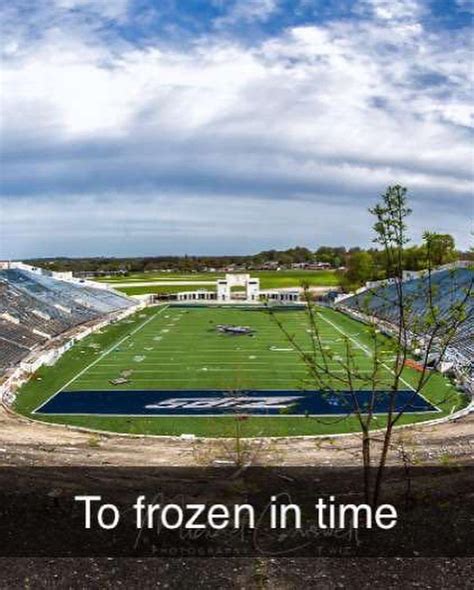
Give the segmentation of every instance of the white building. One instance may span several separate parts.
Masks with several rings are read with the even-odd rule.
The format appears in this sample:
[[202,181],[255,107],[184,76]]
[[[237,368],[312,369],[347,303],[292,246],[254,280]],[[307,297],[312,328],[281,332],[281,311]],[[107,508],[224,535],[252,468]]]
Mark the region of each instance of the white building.
[[[231,303],[237,301],[247,303],[258,303],[260,299],[260,282],[258,278],[251,278],[249,274],[226,274],[225,278],[216,280],[216,291],[208,291],[204,289],[181,292],[177,294],[177,300],[189,302],[215,301],[221,303]],[[233,287],[244,287],[244,293],[232,293]]]
[[245,287],[245,302],[258,302],[260,297],[260,282],[258,278],[251,278],[249,274],[226,274],[225,279],[217,279],[217,301],[224,302],[228,302],[232,300],[232,287]]
[[177,293],[177,301],[210,301],[216,299],[216,293],[214,292],[203,289],[199,290],[193,291],[186,291]]
[[301,295],[299,290],[274,290],[265,292],[264,297],[270,302],[287,303],[300,302],[300,295]]
[[[277,290],[278,289],[264,292],[260,292],[260,280],[257,278],[253,278],[248,274],[226,274],[225,277],[216,281],[216,291],[210,291],[203,289],[192,291],[185,291],[177,294],[177,300],[180,302],[193,302],[195,303],[212,301],[218,303],[258,303],[263,300],[274,303],[291,303],[300,301],[300,291],[287,289]],[[235,287],[242,288],[236,293],[231,291]]]

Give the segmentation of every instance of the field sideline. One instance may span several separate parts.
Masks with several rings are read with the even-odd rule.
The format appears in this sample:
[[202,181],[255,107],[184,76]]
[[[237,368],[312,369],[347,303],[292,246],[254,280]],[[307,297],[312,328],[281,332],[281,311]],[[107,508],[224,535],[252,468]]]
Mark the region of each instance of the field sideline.
[[[110,390],[219,390],[226,391],[315,389],[308,380],[306,368],[271,317],[263,311],[248,311],[236,308],[195,309],[172,307],[146,309],[77,344],[53,367],[40,369],[37,375],[21,389],[15,406],[19,412],[32,416],[35,409],[59,391]],[[207,436],[232,435],[235,430],[235,416],[217,418],[177,416],[170,417],[46,416],[36,414],[34,418],[112,431],[154,434],[180,434],[184,432]],[[323,419],[293,416],[275,417],[250,416],[241,426],[246,436],[274,436],[347,432],[358,430],[354,417],[327,417]],[[365,326],[329,309],[320,309],[323,341],[337,354],[341,354],[342,338],[345,333],[356,344],[356,363],[362,372],[370,367],[368,340]],[[442,413],[407,414],[400,423],[413,422],[441,416],[462,405],[462,401],[446,379],[436,373],[423,393]],[[303,347],[311,347],[304,311],[288,311],[279,315],[289,330],[295,334]],[[216,324],[250,325],[255,331],[254,337],[219,335]],[[109,382],[121,376],[125,370],[129,382],[116,387]],[[405,386],[409,388],[416,374],[407,369],[404,374]],[[380,414],[374,422],[381,426],[385,418]],[[364,382],[359,382],[356,386],[364,390]]]

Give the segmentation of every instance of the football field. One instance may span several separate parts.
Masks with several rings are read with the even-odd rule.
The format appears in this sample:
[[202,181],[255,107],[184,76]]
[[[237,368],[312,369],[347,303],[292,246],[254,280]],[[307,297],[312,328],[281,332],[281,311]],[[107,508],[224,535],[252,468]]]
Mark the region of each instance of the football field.
[[[188,390],[295,390],[304,386],[308,376],[306,366],[279,326],[266,311],[225,308],[169,308],[160,309],[102,355],[71,382],[67,389],[72,391],[113,389]],[[289,333],[296,335],[299,344],[306,353],[312,352],[311,336],[304,311],[292,311],[278,312],[278,316]],[[329,347],[342,359],[345,355],[344,334],[329,312],[325,310],[320,312],[320,334],[323,345]],[[370,372],[370,355],[359,340],[361,333],[354,332],[352,336],[357,364],[361,372]],[[251,334],[236,335],[218,332],[218,325],[241,326],[251,328]],[[111,384],[114,379],[119,379],[122,374],[126,375],[127,382],[118,386]],[[331,369],[342,372],[338,362],[334,359]],[[360,380],[354,384],[356,389],[363,389],[366,384]],[[391,378],[386,369],[386,378]]]
[[[70,389],[111,389],[109,379],[119,376],[120,372],[127,369],[131,371],[130,380],[123,388],[130,389],[208,390],[273,389],[296,389],[305,375],[305,367],[285,340],[277,325],[272,322],[267,314],[257,311],[244,311],[237,309],[207,309],[166,308],[159,311],[141,325],[137,331],[113,349],[71,384]],[[220,333],[216,327],[223,324],[247,326],[253,330],[252,335],[236,335]],[[294,329],[302,331],[302,319],[297,312],[288,313],[287,323]]]
[[[274,434],[306,432],[312,428],[302,423],[310,416],[328,417],[322,432],[352,430],[355,426],[349,403],[337,378],[330,383],[333,393],[318,391],[299,352],[313,353],[315,335],[310,331],[305,311],[289,309],[276,312],[286,331],[295,336],[300,352],[288,339],[273,316],[263,308],[162,306],[146,309],[77,344],[53,367],[41,370],[42,375],[25,386],[25,395],[20,397],[19,409],[43,419],[129,431],[161,433],[194,432],[221,433],[226,421],[238,414],[251,415],[255,428],[264,428]],[[323,345],[332,354],[331,369],[342,376],[345,371],[338,362],[345,359],[347,338],[351,343],[356,368],[353,385],[364,404],[370,389],[371,350],[366,326],[328,308],[318,308],[319,335]],[[441,376],[436,376],[437,388],[430,387],[420,396],[415,396],[408,409],[407,419],[411,421],[439,416],[447,407],[442,402],[449,386]],[[382,416],[387,409],[382,397],[391,380],[389,364],[393,353],[386,347],[387,365],[381,369],[377,386],[382,396],[376,412]],[[412,396],[416,375],[410,368],[404,371],[400,403]],[[224,333],[218,326],[241,326],[249,329],[249,334]]]

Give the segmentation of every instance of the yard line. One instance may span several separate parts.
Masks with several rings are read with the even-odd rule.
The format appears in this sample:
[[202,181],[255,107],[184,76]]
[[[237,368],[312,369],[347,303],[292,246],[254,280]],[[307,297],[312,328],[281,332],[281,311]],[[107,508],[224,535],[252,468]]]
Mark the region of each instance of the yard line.
[[[183,368],[183,372],[197,372],[201,373],[214,372],[235,372],[237,375],[241,372],[258,372],[258,374],[267,372],[271,373],[275,373],[279,372],[278,369],[258,369],[258,371],[254,368],[238,368],[238,370],[234,367],[187,367]],[[170,370],[166,368],[161,369],[159,368],[153,371],[137,371],[137,375],[145,373],[151,373],[155,374],[168,372],[174,375],[174,370]],[[301,373],[308,373],[304,366],[300,368],[295,368],[291,373],[296,372]],[[132,382],[137,377],[133,375],[129,377]],[[287,374],[291,374],[286,370],[279,371]],[[89,375],[97,375],[97,373],[92,373]]]
[[[238,375],[245,372],[249,373],[253,373],[257,375],[265,373],[281,374],[285,374],[289,375],[294,373],[303,374],[307,374],[307,371],[303,368],[294,368],[291,370],[280,370],[264,369],[256,371],[255,369],[251,368],[219,367],[184,367],[181,372],[182,374],[197,373],[230,372]],[[170,370],[166,369],[158,369],[155,371],[141,371],[128,378],[131,382],[141,377],[151,378],[155,375],[160,375],[167,374],[174,375],[176,374],[174,370]],[[87,377],[96,380],[108,379],[108,374],[104,374],[92,372],[87,375]]]
[[[293,383],[293,385],[289,385],[289,387],[294,387],[294,383],[292,378],[284,377],[275,377],[269,378],[263,375],[264,376],[252,376],[251,382],[247,385],[243,380],[243,385],[239,386],[239,389],[250,389],[254,388],[253,383],[263,380],[269,383],[276,381],[289,383]],[[210,378],[213,376],[205,373],[199,375],[199,379],[194,375],[188,375],[186,382],[187,384],[195,382],[196,378],[199,384],[206,381],[206,376]],[[167,377],[161,379],[160,384],[171,382],[183,382],[183,377]],[[98,380],[85,378],[80,381],[81,384],[97,384]],[[134,381],[137,381],[155,384],[157,380],[143,379],[137,379]],[[129,391],[134,391],[137,389],[122,386],[120,390],[125,389]],[[294,375],[294,378],[303,383],[306,380]],[[225,388],[229,389],[236,388],[230,384]],[[114,392],[114,389],[107,389],[106,391]],[[361,385],[365,384],[366,380],[361,381]],[[195,389],[202,389],[197,384]],[[215,389],[220,389],[216,385]]]
[[[138,350],[142,356],[149,358],[160,355],[181,354],[192,357],[203,356],[214,352],[230,354],[254,354],[271,356],[276,359],[275,353],[278,353],[278,358],[287,355],[299,354],[299,352],[315,352],[311,349],[302,351],[290,350],[263,350],[259,348],[252,348],[240,349],[234,348],[230,350],[225,350],[221,348],[202,348],[198,351],[193,352],[191,356],[188,350],[179,350],[160,347],[155,350],[147,350],[139,347]],[[122,354],[129,356],[135,351],[125,350],[114,353],[117,355]],[[366,353],[359,356],[358,358],[366,358]],[[343,346],[340,350],[344,351]]]
[[111,352],[118,346],[128,338],[129,338],[136,333],[153,319],[162,313],[169,306],[166,306],[152,316],[146,320],[135,329],[109,348],[96,359],[88,365],[70,380],[62,386],[42,404],[38,408],[37,407],[33,413],[35,413],[40,410],[51,399],[61,391],[66,388],[74,382],[91,368]]
[[[161,367],[181,367],[186,366],[190,367],[201,366],[215,366],[230,365],[238,368],[243,366],[248,367],[254,367],[256,371],[259,370],[260,365],[268,366],[268,363],[264,362],[255,362],[246,360],[241,362],[235,361],[224,362],[214,361],[206,361],[204,365],[201,363],[205,362],[201,360],[196,363],[190,362],[186,365],[182,363],[163,363],[157,366],[157,363],[146,363],[142,362],[126,367],[136,373],[149,372],[153,372]],[[96,374],[100,373],[105,374],[110,374],[110,369],[104,369],[104,367],[123,367],[122,363],[116,364],[104,364],[89,372],[92,374]],[[293,362],[289,362],[287,363],[280,363],[274,368],[271,370],[277,370],[284,367],[293,367],[298,366]],[[339,363],[328,363],[328,366],[336,368],[341,366]],[[150,366],[156,367],[153,369],[142,368]],[[301,366],[305,366],[302,360],[301,362]]]
[[[342,334],[354,343],[358,347],[366,353],[369,358],[373,358],[373,354],[371,350],[356,339],[345,332],[330,320],[323,315],[319,314],[321,318],[332,326],[340,333]],[[408,387],[414,392],[416,391],[411,384],[410,384],[400,376],[400,381]],[[393,375],[395,375],[394,371],[384,363],[380,363],[387,371]]]
[[[255,369],[241,369],[237,372],[232,368],[216,368],[205,370],[202,368],[188,368],[183,370],[183,373],[198,373],[204,375],[216,372],[230,372],[238,374],[245,372],[251,372],[255,373]],[[283,372],[277,370],[268,369],[264,370],[260,370],[255,374],[255,378],[258,378],[261,374],[266,373],[277,374]],[[286,375],[302,374],[307,375],[307,371],[303,369],[295,369],[292,371],[283,371]],[[98,376],[92,379],[93,374],[89,374],[91,378],[88,377],[81,379],[81,382],[88,381],[97,381],[102,378]],[[175,372],[164,369],[162,370],[158,370],[151,372],[154,374],[160,374],[170,372],[173,376]],[[139,380],[150,380],[149,377],[141,379],[137,376],[132,376],[130,379],[131,382]],[[335,369],[333,373],[345,373],[345,369]],[[368,370],[358,372],[361,374],[365,374],[370,375],[372,371]],[[142,375],[141,371],[138,375]]]

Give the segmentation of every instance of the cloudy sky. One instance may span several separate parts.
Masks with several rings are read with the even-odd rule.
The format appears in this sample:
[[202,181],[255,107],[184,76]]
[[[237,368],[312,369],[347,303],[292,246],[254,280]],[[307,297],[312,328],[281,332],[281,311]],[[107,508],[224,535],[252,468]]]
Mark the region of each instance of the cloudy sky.
[[468,0],[45,0],[17,0],[1,3],[2,51],[0,257],[71,255],[129,255],[249,253],[272,247],[370,244],[370,222],[367,209],[390,182],[408,186],[413,206],[412,228],[415,241],[425,228],[453,233],[460,247],[468,247],[473,199],[472,112],[472,2]]

